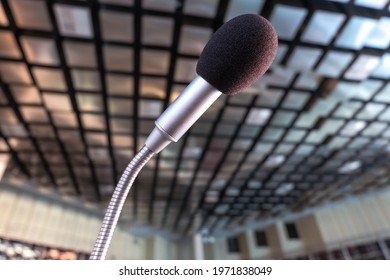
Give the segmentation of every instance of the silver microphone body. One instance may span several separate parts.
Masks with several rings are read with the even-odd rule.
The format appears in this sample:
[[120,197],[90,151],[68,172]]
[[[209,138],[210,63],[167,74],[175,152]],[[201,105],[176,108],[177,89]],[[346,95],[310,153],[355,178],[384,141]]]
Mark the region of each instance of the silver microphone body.
[[146,140],[145,146],[155,153],[159,152],[171,142],[177,142],[214,102],[222,93],[198,75],[184,90],[177,98],[161,115],[155,122],[156,126]]

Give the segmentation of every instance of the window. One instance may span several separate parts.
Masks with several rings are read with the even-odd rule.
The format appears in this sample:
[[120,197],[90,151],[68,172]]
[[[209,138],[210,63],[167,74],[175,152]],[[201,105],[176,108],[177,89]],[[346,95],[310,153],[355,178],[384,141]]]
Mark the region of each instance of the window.
[[236,237],[230,237],[232,238],[227,238],[228,249],[229,253],[236,253],[240,251],[239,248],[238,238]]
[[293,223],[286,223],[285,226],[287,231],[287,235],[289,239],[299,239],[299,235],[295,224]]
[[268,245],[266,234],[264,231],[256,231],[254,232],[257,246],[261,247],[265,246],[269,246]]

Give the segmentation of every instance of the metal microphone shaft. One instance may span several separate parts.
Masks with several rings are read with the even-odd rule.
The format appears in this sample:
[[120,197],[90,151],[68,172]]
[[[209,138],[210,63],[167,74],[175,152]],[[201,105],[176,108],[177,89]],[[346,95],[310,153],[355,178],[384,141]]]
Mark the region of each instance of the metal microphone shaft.
[[145,146],[157,154],[159,152],[171,142],[177,142],[185,133],[201,116],[214,102],[222,93],[199,76],[194,79],[178,97],[162,114],[155,122],[156,126],[145,142]]

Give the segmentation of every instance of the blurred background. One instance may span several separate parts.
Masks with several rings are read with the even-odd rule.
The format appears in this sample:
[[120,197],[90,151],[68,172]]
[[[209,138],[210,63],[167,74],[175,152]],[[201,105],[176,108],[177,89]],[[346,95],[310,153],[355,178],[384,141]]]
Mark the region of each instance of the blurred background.
[[260,14],[271,21],[279,36],[278,54],[272,66],[262,79],[239,95],[230,97],[222,96],[178,143],[171,144],[147,164],[130,192],[108,254],[108,259],[390,259],[390,125],[390,10],[388,0],[271,0],[198,0],[101,0],[97,1],[57,0],[0,0],[0,196],[0,259],[86,259],[92,249],[104,213],[116,182],[134,154],[139,150],[154,125],[154,121],[195,76],[197,59],[212,33],[231,18],[244,13]]

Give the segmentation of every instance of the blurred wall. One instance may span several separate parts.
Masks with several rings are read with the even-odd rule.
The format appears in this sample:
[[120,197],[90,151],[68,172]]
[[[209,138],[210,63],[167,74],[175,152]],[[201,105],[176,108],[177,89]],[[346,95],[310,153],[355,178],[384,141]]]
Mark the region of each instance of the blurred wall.
[[248,230],[235,236],[239,239],[240,253],[229,253],[227,245],[227,237],[218,238],[214,244],[208,244],[206,247],[207,257],[219,259],[271,259],[287,257],[304,254],[312,251],[339,248],[340,246],[355,245],[364,242],[369,242],[385,238],[390,237],[390,191],[385,191],[379,193],[345,200],[315,211],[304,216],[288,222],[293,222],[296,226],[299,236],[298,240],[289,238],[285,226],[285,221],[278,221],[264,228],[259,229],[265,232],[267,238],[268,246],[256,246],[255,230]]

